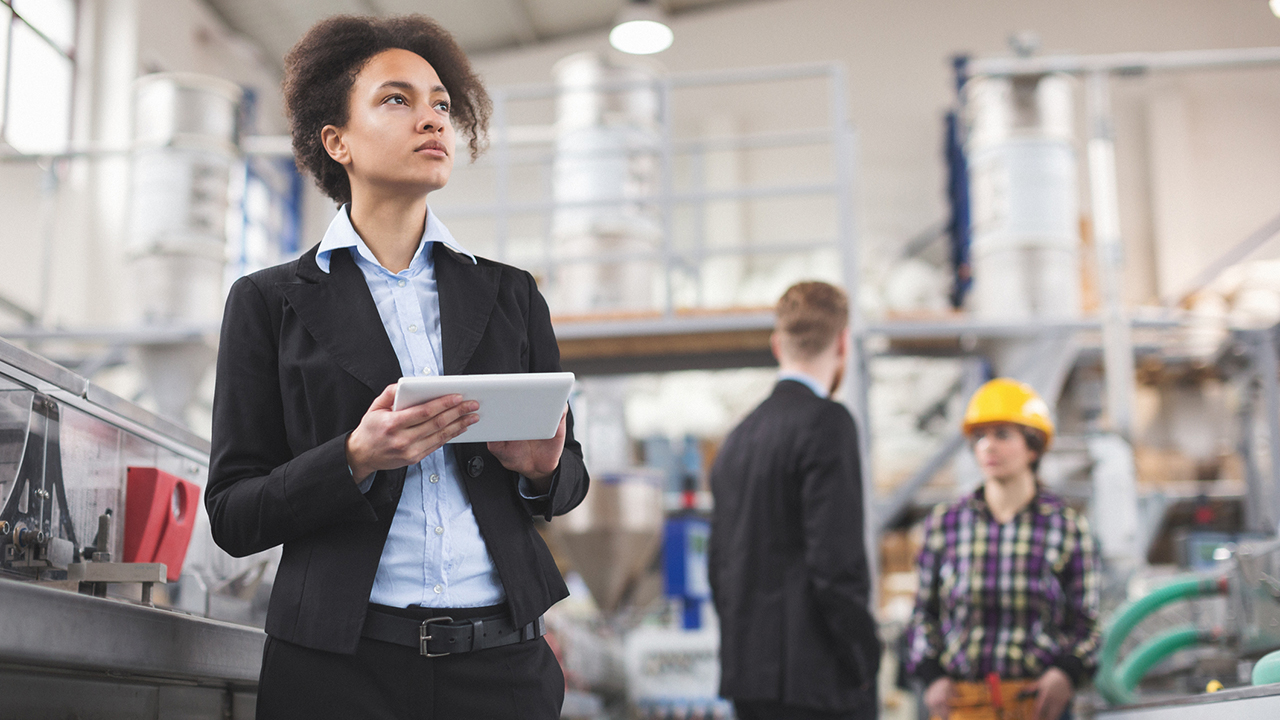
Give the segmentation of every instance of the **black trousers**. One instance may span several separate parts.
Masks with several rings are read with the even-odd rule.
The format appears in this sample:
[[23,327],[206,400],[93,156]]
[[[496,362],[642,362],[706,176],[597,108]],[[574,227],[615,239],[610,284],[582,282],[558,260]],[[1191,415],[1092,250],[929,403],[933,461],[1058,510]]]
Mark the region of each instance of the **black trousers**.
[[[363,638],[353,656],[324,652],[267,637],[257,699],[257,720],[440,720],[480,718],[500,720],[556,720],[560,715],[565,686],[562,670],[544,638],[506,646],[436,658],[423,657],[415,648]],[[448,614],[457,619],[492,614],[492,609],[470,609],[431,612],[409,607],[396,613],[413,617]]]
[[838,712],[828,712],[802,707],[787,705],[777,701],[757,700],[735,700],[734,707],[737,720],[860,720],[877,717],[877,707],[844,713]]

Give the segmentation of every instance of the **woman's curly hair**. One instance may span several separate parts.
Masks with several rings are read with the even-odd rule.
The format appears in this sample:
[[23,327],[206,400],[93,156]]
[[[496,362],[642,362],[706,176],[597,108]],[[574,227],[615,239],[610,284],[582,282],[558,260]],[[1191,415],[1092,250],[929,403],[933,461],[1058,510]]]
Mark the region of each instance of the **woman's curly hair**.
[[387,49],[403,49],[418,54],[434,68],[451,97],[450,115],[456,130],[468,137],[473,161],[483,151],[493,103],[454,37],[431,19],[418,15],[383,18],[356,16],[333,16],[314,25],[286,55],[283,87],[296,163],[301,171],[312,173],[322,191],[340,204],[351,201],[350,183],[344,167],[329,156],[321,141],[321,131],[326,125],[345,126],[349,118],[349,95],[358,73],[371,58]]

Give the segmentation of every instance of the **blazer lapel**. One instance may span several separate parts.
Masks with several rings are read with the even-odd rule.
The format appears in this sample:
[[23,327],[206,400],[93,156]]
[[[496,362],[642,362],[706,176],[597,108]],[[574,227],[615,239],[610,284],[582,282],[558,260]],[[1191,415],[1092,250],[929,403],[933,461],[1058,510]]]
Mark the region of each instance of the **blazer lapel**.
[[400,366],[363,275],[347,252],[334,252],[330,257],[330,274],[323,273],[315,263],[316,248],[299,261],[298,276],[308,282],[282,284],[281,288],[289,303],[312,336],[325,348],[342,368],[378,393],[401,377]]
[[495,266],[473,264],[470,259],[456,254],[441,243],[435,243],[433,256],[441,319],[443,370],[446,375],[459,374],[465,369],[481,339],[496,301],[501,270]]

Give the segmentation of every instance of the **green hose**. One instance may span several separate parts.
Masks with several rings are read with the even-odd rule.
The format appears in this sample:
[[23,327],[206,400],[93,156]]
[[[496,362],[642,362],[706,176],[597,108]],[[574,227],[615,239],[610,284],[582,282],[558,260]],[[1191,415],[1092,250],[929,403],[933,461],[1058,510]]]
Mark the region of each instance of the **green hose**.
[[1149,639],[1131,652],[1113,673],[1112,677],[1117,679],[1111,689],[1118,694],[1120,705],[1135,702],[1136,697],[1133,691],[1151,669],[1169,656],[1180,650],[1204,642],[1213,642],[1218,638],[1215,633],[1203,632],[1192,624],[1164,632]]
[[1131,631],[1145,618],[1167,604],[1177,601],[1226,592],[1227,586],[1225,578],[1209,578],[1191,577],[1172,582],[1130,603],[1118,610],[1105,632],[1099,662],[1096,684],[1099,691],[1110,704],[1119,704],[1130,701],[1136,682],[1126,689],[1119,676],[1116,668],[1120,649]]

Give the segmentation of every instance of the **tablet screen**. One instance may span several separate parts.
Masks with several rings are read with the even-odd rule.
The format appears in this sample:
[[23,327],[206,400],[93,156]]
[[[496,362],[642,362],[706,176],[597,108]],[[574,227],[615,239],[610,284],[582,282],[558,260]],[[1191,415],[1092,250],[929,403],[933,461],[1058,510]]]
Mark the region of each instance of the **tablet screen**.
[[457,394],[479,403],[478,421],[448,443],[457,443],[548,439],[554,436],[574,382],[574,374],[569,372],[402,377],[397,386],[394,409],[399,410],[421,404],[446,395]]

